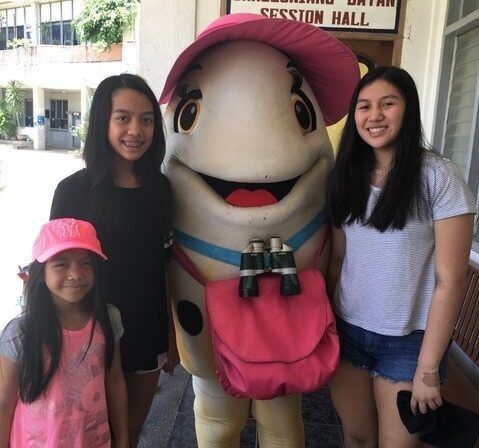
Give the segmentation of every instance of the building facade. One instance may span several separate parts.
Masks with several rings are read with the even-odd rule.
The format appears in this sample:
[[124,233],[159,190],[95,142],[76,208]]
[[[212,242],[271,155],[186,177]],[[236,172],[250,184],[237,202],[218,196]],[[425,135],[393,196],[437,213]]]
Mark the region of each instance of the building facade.
[[[0,0],[0,93],[12,79],[22,83],[25,101],[21,132],[33,140],[35,148],[74,148],[81,144],[72,132],[86,116],[93,91],[101,80],[112,74],[128,71],[142,74],[158,96],[169,69],[178,55],[212,20],[225,13],[239,11],[259,12],[272,17],[281,17],[285,15],[324,26],[353,50],[365,65],[386,64],[398,65],[409,71],[416,81],[420,96],[425,136],[434,147],[455,161],[461,168],[477,200],[479,196],[479,136],[478,115],[479,93],[479,0],[183,0],[175,2],[168,0],[142,0],[139,4],[134,29],[124,35],[123,43],[113,46],[109,52],[98,53],[90,46],[79,44],[71,22],[83,8],[83,0],[44,1]],[[479,240],[477,229],[472,258],[479,263]]]
[[56,148],[75,148],[80,146],[80,141],[72,133],[87,113],[91,97],[95,88],[102,79],[112,74],[130,70],[122,51],[129,46],[121,44],[113,46],[108,52],[98,53],[91,46],[79,45],[72,23],[83,7],[83,0],[64,0],[60,1],[0,1],[0,97],[2,97],[9,81],[16,80],[22,85],[24,100],[23,115],[20,120],[21,128],[18,133],[26,135],[32,140],[35,149]]

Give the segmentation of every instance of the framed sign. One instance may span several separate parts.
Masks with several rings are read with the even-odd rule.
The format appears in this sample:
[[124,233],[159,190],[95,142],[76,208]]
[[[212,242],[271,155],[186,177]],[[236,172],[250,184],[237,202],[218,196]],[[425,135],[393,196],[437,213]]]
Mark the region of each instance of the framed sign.
[[393,33],[398,33],[400,5],[401,0],[227,0],[227,13],[253,13],[260,14],[266,17],[288,19],[302,22],[333,31],[347,31]]

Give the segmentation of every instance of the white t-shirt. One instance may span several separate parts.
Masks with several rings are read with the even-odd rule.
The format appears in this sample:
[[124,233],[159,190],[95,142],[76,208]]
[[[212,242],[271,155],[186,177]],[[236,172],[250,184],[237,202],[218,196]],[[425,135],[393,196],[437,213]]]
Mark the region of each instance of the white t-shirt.
[[[349,323],[380,334],[399,336],[408,334],[412,331],[425,329],[430,302],[435,288],[434,232],[433,221],[464,214],[476,213],[473,196],[457,166],[450,161],[426,152],[423,164],[423,193],[429,215],[421,220],[417,217],[409,218],[403,230],[387,230],[382,233],[375,229],[357,222],[343,225],[346,238],[346,250],[339,281],[334,296],[334,308],[339,317]],[[371,186],[367,209],[366,218],[370,216],[381,192],[380,188]]]

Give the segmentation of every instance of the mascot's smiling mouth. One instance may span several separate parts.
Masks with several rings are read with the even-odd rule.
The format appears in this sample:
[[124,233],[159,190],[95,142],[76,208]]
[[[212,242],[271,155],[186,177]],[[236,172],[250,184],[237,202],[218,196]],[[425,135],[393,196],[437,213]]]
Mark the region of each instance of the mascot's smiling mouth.
[[274,204],[278,202],[282,199],[291,191],[299,177],[284,181],[272,183],[244,183],[227,181],[198,173],[207,184],[228,203],[237,207],[259,207]]

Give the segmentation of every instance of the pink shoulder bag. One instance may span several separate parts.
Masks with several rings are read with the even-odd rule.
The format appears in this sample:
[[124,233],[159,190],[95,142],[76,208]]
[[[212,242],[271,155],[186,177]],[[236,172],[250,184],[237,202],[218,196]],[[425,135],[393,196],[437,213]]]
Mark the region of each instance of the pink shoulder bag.
[[[238,278],[207,282],[202,275],[179,246],[175,245],[173,251],[175,258],[184,269],[205,286],[209,329],[216,362],[218,380],[226,392],[235,397],[244,397],[254,399],[269,399],[290,394],[305,393],[317,390],[326,384],[336,370],[339,360],[339,345],[334,316],[326,290],[323,275],[314,267],[297,273],[302,292],[298,295],[280,296],[280,276],[273,274],[262,274],[257,277],[259,296],[254,298],[243,298],[238,295]],[[327,230],[313,265],[315,266],[325,244]]]

